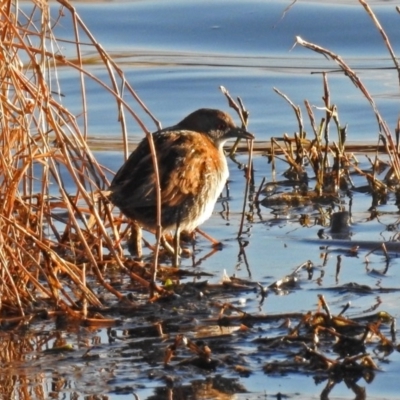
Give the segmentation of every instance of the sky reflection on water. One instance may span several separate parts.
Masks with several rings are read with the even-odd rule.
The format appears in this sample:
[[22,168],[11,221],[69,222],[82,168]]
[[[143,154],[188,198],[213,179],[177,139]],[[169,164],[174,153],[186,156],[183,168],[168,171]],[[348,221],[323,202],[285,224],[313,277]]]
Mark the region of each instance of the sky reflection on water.
[[[321,106],[322,86],[319,72],[337,70],[337,65],[310,51],[298,46],[292,49],[296,36],[325,47],[342,56],[357,72],[377,101],[380,110],[390,127],[394,128],[398,115],[398,80],[381,37],[367,14],[357,2],[346,2],[354,5],[339,6],[330,2],[298,2],[282,17],[285,9],[292,1],[221,1],[214,2],[192,1],[152,1],[101,3],[76,3],[77,10],[99,42],[121,65],[130,83],[164,126],[172,125],[193,110],[204,106],[227,109],[227,104],[217,88],[222,84],[235,96],[240,96],[251,113],[250,128],[261,141],[297,130],[296,120],[285,102],[274,93],[272,88],[277,87],[291,98],[295,104],[303,104],[304,99],[317,106]],[[341,122],[349,124],[349,141],[374,141],[377,137],[377,126],[371,109],[362,95],[342,73],[329,74],[332,102],[338,105]],[[89,92],[93,97],[90,135],[119,135],[113,125],[114,108],[108,109],[111,101],[104,93],[89,82]],[[398,16],[392,1],[373,8],[391,39],[395,51],[400,49],[397,39]],[[133,122],[128,127],[131,139],[136,142],[143,136]],[[76,86],[71,85],[65,101],[73,104]],[[93,68],[102,78],[106,74],[97,70],[95,59]]]

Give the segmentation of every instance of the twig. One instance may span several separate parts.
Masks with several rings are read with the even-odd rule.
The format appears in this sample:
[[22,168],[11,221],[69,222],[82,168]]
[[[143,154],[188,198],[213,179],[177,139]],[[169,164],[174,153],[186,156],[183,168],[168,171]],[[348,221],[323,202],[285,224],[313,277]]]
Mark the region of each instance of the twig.
[[388,37],[385,32],[376,16],[373,11],[370,7],[365,0],[359,0],[360,3],[364,8],[373,21],[376,27],[380,33],[383,39],[391,57],[393,62],[394,63],[398,74],[399,83],[400,85],[400,65],[395,54]]

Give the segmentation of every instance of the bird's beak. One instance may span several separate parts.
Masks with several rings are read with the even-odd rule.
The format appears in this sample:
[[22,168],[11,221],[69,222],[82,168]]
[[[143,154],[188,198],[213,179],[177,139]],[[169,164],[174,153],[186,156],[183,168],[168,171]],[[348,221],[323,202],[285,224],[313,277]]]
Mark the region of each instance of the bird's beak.
[[236,127],[231,130],[228,132],[229,137],[236,138],[240,138],[253,140],[256,137],[251,133],[249,132],[244,129],[237,127]]

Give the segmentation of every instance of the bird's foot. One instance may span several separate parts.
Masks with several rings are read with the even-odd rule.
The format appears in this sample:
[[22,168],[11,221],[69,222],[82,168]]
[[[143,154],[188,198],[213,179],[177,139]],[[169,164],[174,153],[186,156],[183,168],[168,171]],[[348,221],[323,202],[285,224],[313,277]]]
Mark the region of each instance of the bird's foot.
[[199,228],[196,228],[195,231],[211,242],[213,248],[220,250],[223,246],[223,243],[217,240]]

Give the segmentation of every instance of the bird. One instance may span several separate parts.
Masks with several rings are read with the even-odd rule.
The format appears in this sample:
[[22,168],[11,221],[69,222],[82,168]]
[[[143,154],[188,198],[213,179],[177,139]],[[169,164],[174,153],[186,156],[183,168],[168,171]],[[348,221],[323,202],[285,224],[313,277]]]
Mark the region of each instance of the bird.
[[[227,140],[234,138],[254,139],[254,135],[244,129],[236,126],[230,114],[216,109],[202,108],[191,113],[175,125],[157,131],[152,134],[158,165],[161,194],[161,220],[162,232],[175,231],[175,262],[177,264],[179,235],[182,230],[191,232],[209,218],[229,176],[228,166],[223,147]],[[113,179],[109,188],[109,200],[127,217],[143,228],[153,231],[157,228],[157,205],[156,178],[148,139],[145,137],[117,172]]]

